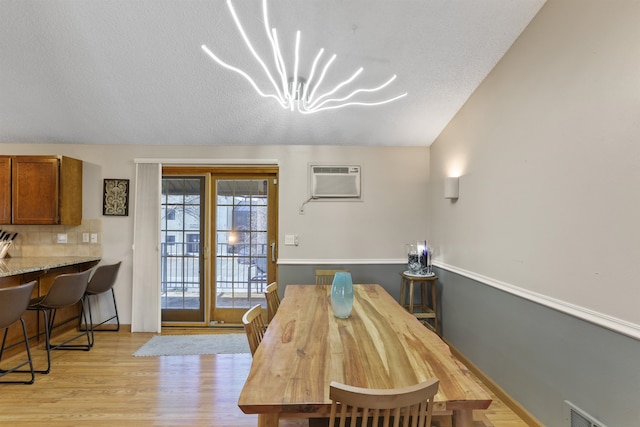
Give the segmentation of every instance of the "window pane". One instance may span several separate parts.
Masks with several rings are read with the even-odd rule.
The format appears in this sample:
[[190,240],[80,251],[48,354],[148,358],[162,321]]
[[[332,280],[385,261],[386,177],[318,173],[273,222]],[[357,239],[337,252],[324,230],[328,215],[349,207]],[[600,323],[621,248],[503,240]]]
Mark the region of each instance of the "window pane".
[[[204,177],[163,177],[162,188],[161,271],[162,284],[161,303],[164,320],[166,310],[193,310],[204,313],[203,308],[202,288],[203,280],[202,262],[200,246],[202,230],[202,219],[203,208],[200,195],[204,188]],[[204,316],[199,314],[201,321]]]
[[248,308],[254,304],[264,302],[264,289],[266,285],[267,253],[267,209],[266,196],[268,185],[266,180],[236,179],[238,180],[216,180],[216,215],[217,256],[216,307]]

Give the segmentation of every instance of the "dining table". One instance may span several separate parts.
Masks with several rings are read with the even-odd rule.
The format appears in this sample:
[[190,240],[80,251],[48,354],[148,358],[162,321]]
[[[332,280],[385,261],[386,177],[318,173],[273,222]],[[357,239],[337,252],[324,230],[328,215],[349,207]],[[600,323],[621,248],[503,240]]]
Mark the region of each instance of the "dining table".
[[355,284],[353,308],[348,318],[335,318],[331,308],[330,286],[306,285],[287,285],[281,303],[253,357],[251,368],[238,400],[238,406],[245,414],[258,414],[258,427],[277,427],[280,418],[327,418],[330,412],[329,384],[333,381],[364,388],[390,389],[413,385],[434,377],[439,378],[439,389],[434,400],[434,415],[451,416],[453,427],[468,427],[474,425],[474,411],[481,411],[489,407],[491,399],[487,392],[473,379],[468,369],[453,356],[447,344],[399,304],[380,284]]

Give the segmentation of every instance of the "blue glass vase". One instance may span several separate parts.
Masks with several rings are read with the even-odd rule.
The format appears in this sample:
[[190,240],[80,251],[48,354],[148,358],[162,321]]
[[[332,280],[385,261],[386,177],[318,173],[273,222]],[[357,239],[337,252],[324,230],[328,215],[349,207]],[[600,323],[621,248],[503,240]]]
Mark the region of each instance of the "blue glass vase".
[[337,272],[334,277],[331,288],[331,305],[335,317],[340,318],[348,318],[352,309],[354,296],[352,278],[350,272]]

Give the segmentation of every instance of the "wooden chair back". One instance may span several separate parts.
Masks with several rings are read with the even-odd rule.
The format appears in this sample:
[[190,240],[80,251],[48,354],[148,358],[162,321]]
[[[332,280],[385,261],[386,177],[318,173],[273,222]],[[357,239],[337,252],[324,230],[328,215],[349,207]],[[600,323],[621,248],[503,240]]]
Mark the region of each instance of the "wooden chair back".
[[254,355],[263,337],[266,330],[266,326],[262,317],[262,309],[261,305],[257,304],[247,311],[243,316],[242,320],[252,356]]
[[332,403],[329,423],[329,427],[339,426],[345,427],[347,418],[351,419],[350,426],[356,426],[356,420],[362,420],[361,426],[366,426],[370,425],[384,427],[394,426],[413,427],[431,427],[433,399],[438,390],[440,380],[433,378],[422,383],[408,387],[392,389],[369,389],[350,386],[333,381],[330,385],[330,397]]
[[280,298],[279,296],[277,282],[273,282],[267,286],[265,291],[265,295],[267,303],[267,314],[268,322],[270,322],[275,315],[277,311],[280,304]]
[[350,272],[347,270],[327,270],[321,269],[319,270],[315,270],[315,282],[317,286],[331,285],[333,281],[334,277],[337,272]]

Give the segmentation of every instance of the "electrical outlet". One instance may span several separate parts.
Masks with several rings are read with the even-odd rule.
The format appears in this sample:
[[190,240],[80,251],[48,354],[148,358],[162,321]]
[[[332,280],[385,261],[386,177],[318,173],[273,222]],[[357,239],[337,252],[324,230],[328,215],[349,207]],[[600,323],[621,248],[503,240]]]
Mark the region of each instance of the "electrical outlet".
[[66,244],[67,242],[67,234],[65,233],[58,233],[57,236],[57,243],[60,244]]
[[90,238],[91,243],[98,243],[98,234],[96,233],[91,233]]
[[89,243],[90,239],[89,241],[89,233],[83,233],[82,236],[82,242],[85,243]]

